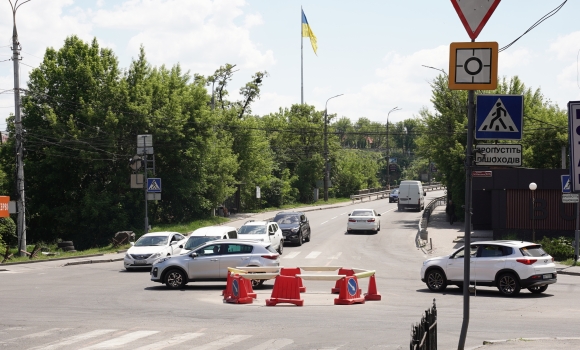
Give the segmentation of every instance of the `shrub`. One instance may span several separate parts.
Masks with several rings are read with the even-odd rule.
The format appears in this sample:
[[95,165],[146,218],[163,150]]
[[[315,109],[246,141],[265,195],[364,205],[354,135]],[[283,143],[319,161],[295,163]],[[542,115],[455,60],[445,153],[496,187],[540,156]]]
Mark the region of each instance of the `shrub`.
[[551,239],[547,237],[543,237],[539,242],[542,246],[545,251],[549,254],[557,261],[563,261],[574,257],[574,248],[572,244],[572,239],[567,237],[563,237],[555,238]]

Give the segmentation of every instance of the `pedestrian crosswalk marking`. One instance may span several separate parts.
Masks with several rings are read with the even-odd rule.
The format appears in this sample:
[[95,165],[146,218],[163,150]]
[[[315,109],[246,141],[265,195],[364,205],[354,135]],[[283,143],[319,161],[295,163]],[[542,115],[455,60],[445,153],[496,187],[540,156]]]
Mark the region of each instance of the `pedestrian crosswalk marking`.
[[514,122],[512,118],[499,97],[494,106],[490,111],[477,131],[498,132],[512,132],[517,133],[519,131]]
[[66,338],[60,341],[51,343],[50,345],[38,347],[29,350],[51,350],[73,344],[93,338],[109,333],[116,331],[112,329],[100,329],[96,330],[90,332],[77,335]]
[[21,337],[9,339],[5,341],[0,341],[0,344],[2,344],[21,339],[28,339],[39,338],[49,336],[54,333],[68,330],[71,328],[53,328],[41,332],[25,335]]
[[82,349],[81,350],[106,349],[120,347],[141,338],[147,337],[154,334],[159,333],[159,331],[135,331],[110,340],[105,341]]
[[293,343],[293,340],[289,339],[281,338],[279,339],[271,339],[265,342],[253,347],[247,350],[277,350],[282,348]]
[[304,258],[306,259],[315,259],[319,255],[322,253],[317,251],[313,251]]
[[182,334],[176,335],[169,339],[164,340],[154,343],[143,346],[134,350],[157,350],[162,349],[182,343],[196,338],[205,334],[203,333],[186,333]]
[[198,347],[193,347],[192,350],[217,350],[232,345],[251,337],[251,335],[231,335],[203,345]]
[[286,259],[290,259],[294,258],[302,252],[299,251],[295,251],[297,252],[292,252],[288,254],[283,256],[282,258]]
[[328,258],[329,259],[339,259],[340,255],[341,257],[342,252],[338,252],[338,253]]

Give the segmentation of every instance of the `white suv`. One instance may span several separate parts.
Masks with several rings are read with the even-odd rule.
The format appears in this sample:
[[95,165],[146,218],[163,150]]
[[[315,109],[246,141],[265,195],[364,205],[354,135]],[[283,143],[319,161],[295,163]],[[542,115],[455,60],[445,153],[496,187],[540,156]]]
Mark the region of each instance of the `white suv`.
[[247,240],[251,240],[263,242],[268,242],[281,256],[283,252],[283,245],[284,239],[282,231],[276,222],[266,221],[258,221],[250,220],[240,227],[238,231],[238,239]]
[[[496,286],[502,295],[513,296],[518,294],[522,288],[526,288],[533,293],[543,293],[547,289],[549,284],[556,283],[557,275],[553,258],[544,251],[539,244],[520,241],[481,241],[470,244],[470,284],[484,286]],[[424,261],[421,271],[421,279],[431,291],[444,291],[447,285],[456,285],[462,287],[464,280],[464,248],[462,247],[450,255],[441,257],[433,258]]]

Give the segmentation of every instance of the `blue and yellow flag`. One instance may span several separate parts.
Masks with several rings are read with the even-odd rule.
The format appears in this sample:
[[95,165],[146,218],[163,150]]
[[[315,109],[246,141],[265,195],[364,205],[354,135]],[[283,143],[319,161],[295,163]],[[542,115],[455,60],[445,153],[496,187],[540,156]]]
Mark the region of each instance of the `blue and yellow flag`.
[[307,19],[302,9],[302,37],[309,37],[311,42],[312,47],[315,53],[316,55],[317,53],[317,39],[310,27],[308,23]]

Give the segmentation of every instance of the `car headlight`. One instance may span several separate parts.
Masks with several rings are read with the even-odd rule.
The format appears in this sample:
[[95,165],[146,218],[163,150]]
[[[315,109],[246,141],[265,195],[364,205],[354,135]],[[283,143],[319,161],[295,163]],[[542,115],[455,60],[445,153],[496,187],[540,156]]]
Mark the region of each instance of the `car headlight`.
[[162,253],[160,252],[153,254],[150,256],[150,258],[155,259],[161,257]]
[[126,253],[125,256],[125,258],[127,258],[132,260],[133,259],[131,255],[128,253]]
[[163,262],[171,258],[172,257],[164,257],[166,258],[162,258],[155,262],[157,263],[154,264],[158,264]]
[[292,228],[291,231],[291,232],[295,233],[299,231],[299,227],[294,227],[296,228]]

